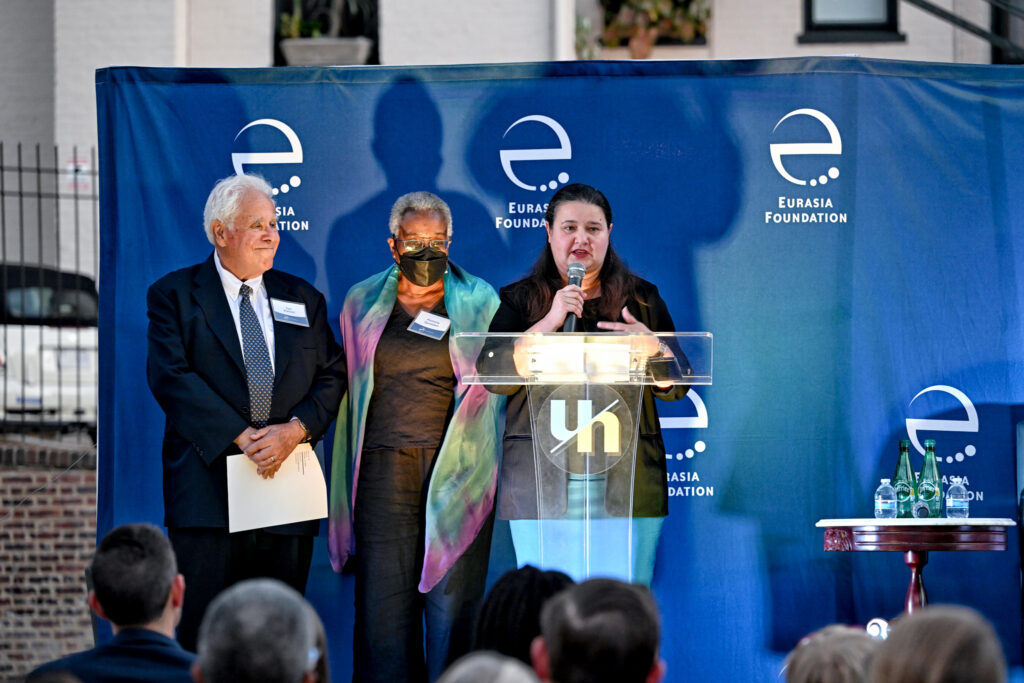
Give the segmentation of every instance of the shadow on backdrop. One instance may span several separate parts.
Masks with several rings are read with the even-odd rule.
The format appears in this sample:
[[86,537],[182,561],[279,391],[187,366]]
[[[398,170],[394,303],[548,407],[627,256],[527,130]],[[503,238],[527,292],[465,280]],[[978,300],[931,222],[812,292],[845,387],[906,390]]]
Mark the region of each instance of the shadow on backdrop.
[[[386,176],[386,187],[352,211],[338,218],[330,228],[325,257],[327,270],[332,327],[340,339],[337,317],[349,286],[388,267],[392,260],[385,241],[390,236],[388,224],[391,207],[399,196],[414,191],[428,191],[440,196],[451,208],[453,224],[452,260],[476,275],[490,279],[481,269],[497,242],[493,229],[488,229],[487,212],[479,201],[463,193],[438,187],[438,178],[444,163],[442,151],[444,133],[441,113],[425,84],[411,77],[396,79],[385,91],[378,102],[374,115],[373,154]],[[348,246],[357,234],[361,240],[368,238],[371,246],[366,259],[354,260]]]

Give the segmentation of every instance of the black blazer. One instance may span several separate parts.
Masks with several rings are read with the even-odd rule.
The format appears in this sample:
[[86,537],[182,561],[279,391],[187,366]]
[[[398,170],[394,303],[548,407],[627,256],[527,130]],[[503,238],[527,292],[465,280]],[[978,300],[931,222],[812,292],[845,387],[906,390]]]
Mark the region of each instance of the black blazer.
[[[149,323],[147,373],[149,386],[167,416],[162,449],[165,523],[168,527],[228,527],[225,456],[241,452],[232,441],[249,425],[249,396],[240,342],[212,255],[202,263],[170,273],[151,285],[147,297]],[[325,298],[306,280],[272,269],[262,275],[269,297],[305,304],[309,328],[275,321],[275,381],[269,424],[284,423],[297,416],[311,432],[313,444],[322,437],[336,414],[346,383],[345,357],[327,323]],[[284,533],[316,535],[319,522],[313,521],[273,528]]]
[[185,650],[175,641],[155,631],[139,628],[121,630],[110,642],[92,649],[63,658],[42,666],[30,673],[26,681],[44,680],[46,674],[57,672],[69,672],[84,683],[126,683],[130,682],[191,683],[190,668],[196,656]]

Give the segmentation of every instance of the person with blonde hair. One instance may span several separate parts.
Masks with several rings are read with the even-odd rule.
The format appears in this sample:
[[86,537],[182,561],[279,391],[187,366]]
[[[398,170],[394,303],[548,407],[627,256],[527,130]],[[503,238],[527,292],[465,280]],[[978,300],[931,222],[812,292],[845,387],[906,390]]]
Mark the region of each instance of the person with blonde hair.
[[870,668],[868,682],[873,683],[1005,683],[1007,676],[1006,662],[1000,643],[992,626],[981,614],[965,606],[939,605],[924,608],[893,623],[887,640],[880,645]]
[[860,628],[837,624],[833,624],[816,631],[802,639],[787,657],[783,668],[787,683],[862,683],[866,682],[871,659],[880,642]]

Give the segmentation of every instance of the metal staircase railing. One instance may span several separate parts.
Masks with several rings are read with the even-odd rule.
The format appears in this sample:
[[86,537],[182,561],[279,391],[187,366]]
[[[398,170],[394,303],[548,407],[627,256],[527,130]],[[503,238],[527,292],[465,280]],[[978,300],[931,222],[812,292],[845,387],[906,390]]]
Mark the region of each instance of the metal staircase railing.
[[[1009,39],[990,30],[969,21],[944,8],[937,5],[930,0],[902,0],[905,2],[932,14],[960,28],[984,39],[994,46],[1020,59],[1024,59],[1024,46],[1014,42]],[[982,0],[990,5],[1024,21],[1024,9],[1007,0]]]

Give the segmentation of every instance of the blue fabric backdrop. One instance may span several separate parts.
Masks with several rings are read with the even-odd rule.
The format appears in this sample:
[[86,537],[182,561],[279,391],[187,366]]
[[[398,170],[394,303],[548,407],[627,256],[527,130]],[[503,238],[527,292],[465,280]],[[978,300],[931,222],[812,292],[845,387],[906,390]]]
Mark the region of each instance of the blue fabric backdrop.
[[[387,215],[395,197],[422,188],[440,194],[454,209],[454,260],[498,287],[522,276],[544,244],[542,209],[556,187],[579,180],[603,189],[615,210],[613,242],[632,268],[659,286],[679,329],[715,333],[714,385],[663,411],[671,496],[653,587],[662,611],[669,680],[773,680],[784,654],[806,633],[831,622],[859,623],[899,613],[909,577],[900,554],[824,552],[819,518],[870,516],[872,491],[894,469],[899,438],[936,438],[942,474],[968,477],[973,516],[1016,518],[1015,428],[1024,399],[1024,279],[1017,273],[1024,251],[1024,72],[1016,67],[964,66],[850,59],[715,62],[602,62],[406,68],[174,69],[120,67],[98,70],[102,242],[99,532],[129,521],[162,521],[160,445],[164,417],[145,384],[145,288],[161,275],[209,255],[200,215],[213,182],[239,169],[263,174],[277,188],[283,239],[275,266],[303,276],[326,293],[334,325],[348,286],[387,265]],[[1021,664],[1020,559],[1016,532],[1006,553],[933,553],[925,575],[931,601],[969,604],[994,621],[1011,663]],[[336,678],[350,673],[352,579],[331,573],[321,535],[308,592],[328,626]],[[513,564],[506,529],[498,526],[491,572],[494,577]]]

